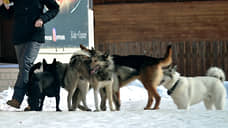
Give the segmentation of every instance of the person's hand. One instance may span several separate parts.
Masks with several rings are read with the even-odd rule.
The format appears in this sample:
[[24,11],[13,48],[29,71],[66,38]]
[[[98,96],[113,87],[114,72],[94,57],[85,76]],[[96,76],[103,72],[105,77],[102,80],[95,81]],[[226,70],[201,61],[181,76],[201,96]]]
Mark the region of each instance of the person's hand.
[[3,2],[3,0],[0,0],[0,6],[2,6]]
[[38,19],[37,21],[36,19],[35,26],[36,27],[39,28],[37,27],[42,27],[43,23],[42,19]]
[[7,2],[6,4],[4,1],[5,0],[0,0],[0,5],[1,7],[4,3],[5,8],[8,10],[10,7]]

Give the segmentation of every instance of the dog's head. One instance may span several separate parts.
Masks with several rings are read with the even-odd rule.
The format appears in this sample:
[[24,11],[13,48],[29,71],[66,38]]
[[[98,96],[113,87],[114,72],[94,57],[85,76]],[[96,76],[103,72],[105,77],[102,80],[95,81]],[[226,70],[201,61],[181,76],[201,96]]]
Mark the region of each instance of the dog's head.
[[104,72],[108,70],[113,70],[114,67],[112,58],[109,53],[107,50],[105,53],[97,52],[95,52],[100,54],[95,54],[92,56],[91,57],[91,65],[90,63],[91,74],[93,74],[99,72]]
[[87,48],[81,44],[80,45],[81,50],[88,53],[91,57],[94,56],[101,56],[103,53],[99,51],[94,49],[93,47],[90,49]]
[[81,50],[86,52],[89,53],[90,57],[91,57],[91,61],[90,68],[91,72],[89,73],[93,74],[99,72],[103,72],[105,70],[113,70],[114,67],[113,62],[112,56],[109,53],[109,51],[104,52],[104,53],[100,51],[96,50],[93,48],[89,49],[82,45],[80,45]]
[[166,85],[168,83],[174,80],[175,83],[175,80],[179,78],[180,75],[177,71],[177,66],[176,65],[174,66],[170,66],[164,69],[163,70],[163,77],[161,83],[162,84]]
[[50,64],[47,63],[45,59],[43,59],[43,72],[55,72],[56,71],[56,67],[57,63],[55,58],[54,58],[52,63]]

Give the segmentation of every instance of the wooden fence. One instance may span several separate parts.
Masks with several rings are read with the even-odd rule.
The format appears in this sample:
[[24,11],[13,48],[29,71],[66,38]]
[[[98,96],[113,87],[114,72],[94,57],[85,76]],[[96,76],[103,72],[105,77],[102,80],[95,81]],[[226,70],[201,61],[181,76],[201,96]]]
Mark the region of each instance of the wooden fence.
[[222,68],[227,76],[228,76],[228,41],[220,40],[222,41],[203,41],[169,42],[161,42],[157,41],[145,42],[141,43],[143,42],[115,43],[99,43],[95,44],[95,48],[99,50],[104,51],[109,50],[111,54],[128,55],[132,54],[141,55],[146,55],[156,57],[163,57],[165,53],[167,45],[171,43],[173,50],[173,64],[175,64],[178,66],[178,70],[182,75],[189,76],[198,76],[203,75],[205,74],[207,69],[212,66],[216,66]]

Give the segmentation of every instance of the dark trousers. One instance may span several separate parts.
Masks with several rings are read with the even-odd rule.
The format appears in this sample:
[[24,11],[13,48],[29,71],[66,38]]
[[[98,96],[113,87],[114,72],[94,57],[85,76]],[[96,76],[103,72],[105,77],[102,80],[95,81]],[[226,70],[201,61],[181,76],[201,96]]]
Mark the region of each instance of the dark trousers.
[[26,92],[26,85],[28,81],[29,73],[29,71],[34,62],[38,55],[41,44],[37,42],[31,41],[32,42],[28,42],[17,45],[14,45],[18,62],[19,66],[19,71],[18,75],[14,88],[14,93],[12,98],[17,100],[20,103],[22,103],[23,100]]

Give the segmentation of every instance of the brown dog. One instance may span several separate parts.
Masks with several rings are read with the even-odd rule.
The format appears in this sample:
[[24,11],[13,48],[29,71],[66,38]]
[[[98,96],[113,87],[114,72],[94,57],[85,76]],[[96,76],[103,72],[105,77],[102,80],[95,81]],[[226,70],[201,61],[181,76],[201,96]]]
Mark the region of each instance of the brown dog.
[[[153,102],[154,97],[155,99],[155,105],[152,109],[159,109],[160,102],[161,98],[158,92],[157,91],[157,87],[159,84],[163,76],[163,73],[162,68],[167,66],[171,64],[172,62],[172,52],[171,45],[167,46],[167,50],[164,58],[154,58],[149,56],[141,55],[130,55],[126,56],[112,55],[115,66],[117,72],[116,73],[119,77],[119,88],[120,88],[126,85],[130,82],[136,79],[139,79],[147,90],[148,92],[148,101],[147,105],[144,109],[146,110],[151,109],[151,106]],[[125,73],[127,72],[121,72],[126,74],[119,74],[118,70],[125,66],[134,69],[133,71],[128,74]],[[119,89],[117,92],[113,92],[113,96],[118,98],[114,98],[118,110],[120,106]],[[80,44],[81,49],[90,53],[91,55],[92,56],[98,53],[100,54],[100,52],[96,52],[94,49],[90,50],[85,47],[81,45]],[[122,76],[127,76],[126,79],[121,79],[121,75]],[[100,106],[104,108],[106,107],[102,106]],[[105,105],[105,103],[102,104]]]

